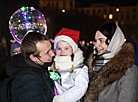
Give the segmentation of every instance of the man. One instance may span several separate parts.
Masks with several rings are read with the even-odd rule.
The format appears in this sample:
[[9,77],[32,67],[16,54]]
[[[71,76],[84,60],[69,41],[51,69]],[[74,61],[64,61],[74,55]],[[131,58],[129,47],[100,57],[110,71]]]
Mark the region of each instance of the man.
[[[21,53],[20,46],[20,44],[19,43],[15,41],[15,42],[12,43],[10,51],[10,56],[11,54],[10,58],[14,55]],[[0,65],[5,67],[0,67],[0,81],[2,81],[6,78],[8,77],[6,73],[6,67],[5,69],[6,61],[4,64],[3,61],[4,60],[0,61]],[[4,53],[3,50],[2,52]]]
[[40,77],[32,73],[25,73],[18,76],[14,79],[12,80],[11,85],[11,102],[52,102],[52,100],[54,96],[54,88],[53,81],[50,79],[47,67],[51,65],[52,63],[52,59],[55,54],[52,52],[51,48],[51,44],[47,37],[41,34],[35,32],[31,32],[26,35],[21,44],[21,54],[14,55],[11,59],[7,64],[6,67],[6,71],[7,75],[11,76],[17,69],[22,68],[29,68],[38,69],[37,71],[42,71],[46,82],[46,92],[44,92],[44,90],[42,80]]
[[11,46],[11,57],[16,54],[17,54],[21,53],[20,48],[20,44],[19,43],[15,41],[15,43],[14,41],[12,45]]

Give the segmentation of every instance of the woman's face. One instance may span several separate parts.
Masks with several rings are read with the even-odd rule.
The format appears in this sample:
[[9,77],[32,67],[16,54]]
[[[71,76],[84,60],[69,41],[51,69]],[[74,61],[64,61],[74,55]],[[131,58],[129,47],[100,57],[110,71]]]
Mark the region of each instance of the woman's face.
[[100,55],[106,52],[108,45],[107,46],[106,41],[107,37],[103,35],[100,31],[96,31],[95,38],[95,46],[98,52],[97,54]]
[[69,43],[68,43],[65,41],[58,41],[56,47],[56,55],[61,56],[71,56],[73,54],[73,50]]

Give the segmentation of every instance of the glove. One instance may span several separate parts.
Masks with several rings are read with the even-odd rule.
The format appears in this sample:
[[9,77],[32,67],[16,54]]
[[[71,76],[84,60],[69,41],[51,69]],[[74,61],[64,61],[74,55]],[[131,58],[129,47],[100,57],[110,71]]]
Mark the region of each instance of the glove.
[[54,71],[49,71],[50,78],[54,80],[55,81],[56,80],[60,80],[61,78],[60,74],[58,73],[60,72]]
[[62,96],[63,95],[56,95],[58,96],[54,96],[53,101],[54,102],[64,102],[64,100]]

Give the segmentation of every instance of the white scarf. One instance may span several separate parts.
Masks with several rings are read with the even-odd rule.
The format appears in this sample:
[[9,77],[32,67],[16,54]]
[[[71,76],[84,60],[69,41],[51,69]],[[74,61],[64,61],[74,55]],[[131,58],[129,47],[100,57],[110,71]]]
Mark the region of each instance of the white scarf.
[[117,27],[115,32],[113,36],[107,49],[107,53],[108,51],[111,53],[105,54],[102,56],[105,58],[110,58],[115,56],[113,55],[115,55],[119,52],[122,47],[123,43],[124,45],[125,39],[125,38],[123,33],[119,27],[117,26],[119,25],[116,25]]
[[71,60],[71,56],[55,56],[54,62],[55,60],[55,64],[56,70],[57,68],[59,72],[62,71],[70,71],[72,67],[73,64],[74,68],[76,68],[80,66],[83,62],[84,60],[83,53],[78,47],[77,49],[74,53],[74,57],[73,62]]

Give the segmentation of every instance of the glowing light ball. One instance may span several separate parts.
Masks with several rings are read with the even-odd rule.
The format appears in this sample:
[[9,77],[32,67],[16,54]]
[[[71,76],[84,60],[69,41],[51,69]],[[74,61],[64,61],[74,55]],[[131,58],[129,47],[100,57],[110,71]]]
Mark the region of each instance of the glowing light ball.
[[44,15],[38,10],[33,7],[23,7],[14,12],[10,18],[9,22],[9,26],[10,32],[13,37],[17,42],[21,43],[26,34],[28,34],[30,32],[38,32],[44,35],[46,35],[47,29],[46,21]]

